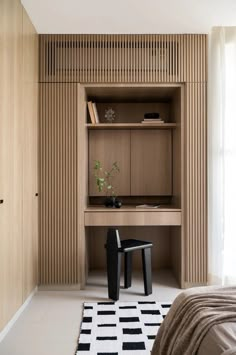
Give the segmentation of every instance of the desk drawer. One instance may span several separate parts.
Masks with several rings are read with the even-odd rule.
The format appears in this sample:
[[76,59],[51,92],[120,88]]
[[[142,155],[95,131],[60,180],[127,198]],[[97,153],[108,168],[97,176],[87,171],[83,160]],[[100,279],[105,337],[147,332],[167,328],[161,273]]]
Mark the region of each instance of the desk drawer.
[[115,211],[100,212],[90,211],[85,213],[85,226],[156,226],[160,225],[167,226],[173,225],[180,226],[181,224],[181,211],[172,211],[168,212],[164,211],[152,211],[142,212],[144,211],[127,212],[115,210]]

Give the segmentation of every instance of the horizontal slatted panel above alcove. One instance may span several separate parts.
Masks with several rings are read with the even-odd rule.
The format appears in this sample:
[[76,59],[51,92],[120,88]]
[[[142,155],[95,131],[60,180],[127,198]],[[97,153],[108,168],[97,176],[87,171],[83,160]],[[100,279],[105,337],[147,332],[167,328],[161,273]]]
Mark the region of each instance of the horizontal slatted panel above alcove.
[[155,83],[160,82],[164,83],[173,82],[202,82],[206,81],[207,74],[206,63],[206,35],[179,35],[175,34],[171,35],[107,35],[40,35],[40,82],[69,82],[92,83]]

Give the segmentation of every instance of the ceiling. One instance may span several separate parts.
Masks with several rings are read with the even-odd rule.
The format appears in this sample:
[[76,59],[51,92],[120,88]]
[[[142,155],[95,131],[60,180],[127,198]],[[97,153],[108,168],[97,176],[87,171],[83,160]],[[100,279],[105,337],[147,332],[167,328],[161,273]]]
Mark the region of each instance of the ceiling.
[[236,26],[236,0],[127,0],[42,0],[21,0],[33,23],[38,33],[73,33],[77,34],[81,33],[137,33],[141,34],[158,33],[208,33],[213,26]]

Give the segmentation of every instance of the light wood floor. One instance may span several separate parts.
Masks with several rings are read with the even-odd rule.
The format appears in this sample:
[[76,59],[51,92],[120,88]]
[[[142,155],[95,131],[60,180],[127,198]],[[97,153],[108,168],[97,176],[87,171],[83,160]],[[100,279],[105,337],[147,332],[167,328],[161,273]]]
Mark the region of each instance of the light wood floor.
[[[104,273],[97,272],[90,274],[86,289],[81,291],[53,291],[39,290],[33,298],[31,302],[0,344],[0,355],[75,355],[76,343],[79,333],[80,324],[82,315],[82,306],[84,302],[108,301],[107,294],[106,278]],[[177,294],[181,292],[172,274],[168,271],[161,271],[153,275],[153,294],[145,298],[143,292],[143,282],[141,274],[135,274],[132,287],[127,290],[121,289],[120,296],[120,301],[154,300],[159,301],[173,301]]]

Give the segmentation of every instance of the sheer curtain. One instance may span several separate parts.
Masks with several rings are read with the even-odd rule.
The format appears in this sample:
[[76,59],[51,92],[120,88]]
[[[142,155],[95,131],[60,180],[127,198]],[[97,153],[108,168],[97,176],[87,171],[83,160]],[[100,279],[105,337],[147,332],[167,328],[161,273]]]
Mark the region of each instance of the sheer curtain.
[[213,284],[227,284],[236,283],[236,27],[217,27],[212,29],[209,39],[209,75],[208,98],[208,224],[209,246],[209,282]]

